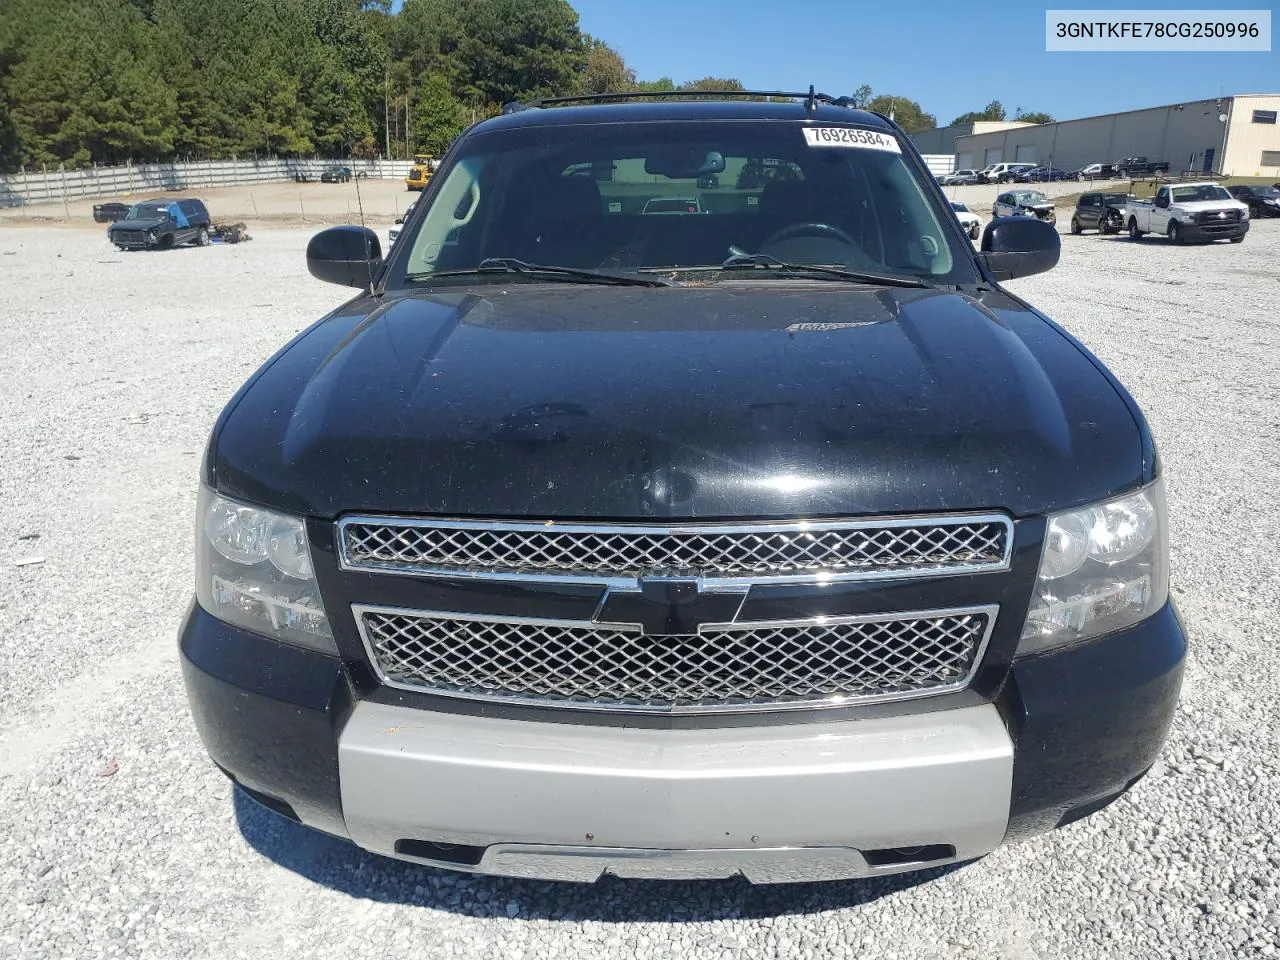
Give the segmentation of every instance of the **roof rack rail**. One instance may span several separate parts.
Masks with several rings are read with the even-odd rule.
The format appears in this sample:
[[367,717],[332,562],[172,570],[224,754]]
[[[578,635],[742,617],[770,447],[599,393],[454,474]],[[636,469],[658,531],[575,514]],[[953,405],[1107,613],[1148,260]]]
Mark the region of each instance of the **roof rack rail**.
[[525,103],[515,102],[505,103],[501,111],[505,114],[519,112],[523,110],[565,105],[596,103],[624,100],[661,99],[670,97],[721,99],[739,98],[778,97],[805,101],[807,110],[812,111],[818,102],[841,107],[854,107],[854,100],[850,97],[834,97],[816,91],[811,85],[808,91],[708,90],[639,91],[566,96],[542,98]]

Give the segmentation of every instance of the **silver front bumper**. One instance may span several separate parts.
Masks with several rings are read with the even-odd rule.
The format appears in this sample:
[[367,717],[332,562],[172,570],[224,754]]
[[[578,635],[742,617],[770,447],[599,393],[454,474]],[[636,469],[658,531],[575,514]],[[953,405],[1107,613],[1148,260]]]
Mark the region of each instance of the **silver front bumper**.
[[[954,847],[955,855],[929,864],[974,858],[995,849],[1006,831],[1011,789],[1012,743],[992,705],[886,718],[809,724],[705,729],[632,729],[581,724],[529,722],[437,713],[367,702],[358,703],[338,742],[342,807],[350,836],[358,845],[380,854],[474,872],[548,879],[594,881],[606,872],[625,877],[718,878],[741,874],[755,882],[833,879],[893,872],[922,866],[902,859],[882,866],[865,852],[938,845]],[[463,845],[477,855],[463,864],[447,852],[435,857],[424,844]]]

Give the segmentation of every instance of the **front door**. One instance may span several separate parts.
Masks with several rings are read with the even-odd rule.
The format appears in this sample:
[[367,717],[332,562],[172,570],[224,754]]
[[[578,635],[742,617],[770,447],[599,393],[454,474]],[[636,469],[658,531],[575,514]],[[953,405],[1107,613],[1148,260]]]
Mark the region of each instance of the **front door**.
[[1163,207],[1153,204],[1151,215],[1150,232],[1155,233],[1163,233],[1167,231],[1171,215],[1169,211],[1169,204],[1171,204],[1171,195],[1168,187],[1161,187],[1154,198],[1158,202],[1162,200],[1167,204]]

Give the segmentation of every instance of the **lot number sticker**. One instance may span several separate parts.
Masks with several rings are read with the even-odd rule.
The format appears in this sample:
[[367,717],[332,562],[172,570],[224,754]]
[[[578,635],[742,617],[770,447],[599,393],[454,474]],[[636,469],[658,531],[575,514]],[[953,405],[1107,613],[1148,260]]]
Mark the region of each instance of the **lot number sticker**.
[[805,127],[803,131],[808,146],[883,150],[901,154],[901,149],[896,137],[870,130],[847,127]]

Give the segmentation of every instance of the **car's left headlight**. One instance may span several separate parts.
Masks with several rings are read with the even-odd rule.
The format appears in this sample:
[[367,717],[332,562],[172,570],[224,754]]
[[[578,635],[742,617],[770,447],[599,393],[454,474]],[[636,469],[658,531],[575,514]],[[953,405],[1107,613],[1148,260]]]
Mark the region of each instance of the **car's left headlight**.
[[314,574],[304,519],[231,500],[201,485],[197,511],[196,592],[199,603],[209,613],[232,624],[286,642],[328,653],[337,653]]
[[1036,654],[1127,628],[1158,612],[1167,601],[1169,574],[1166,507],[1162,480],[1158,480],[1140,490],[1094,505],[1049,516],[1038,574],[1017,655]]

